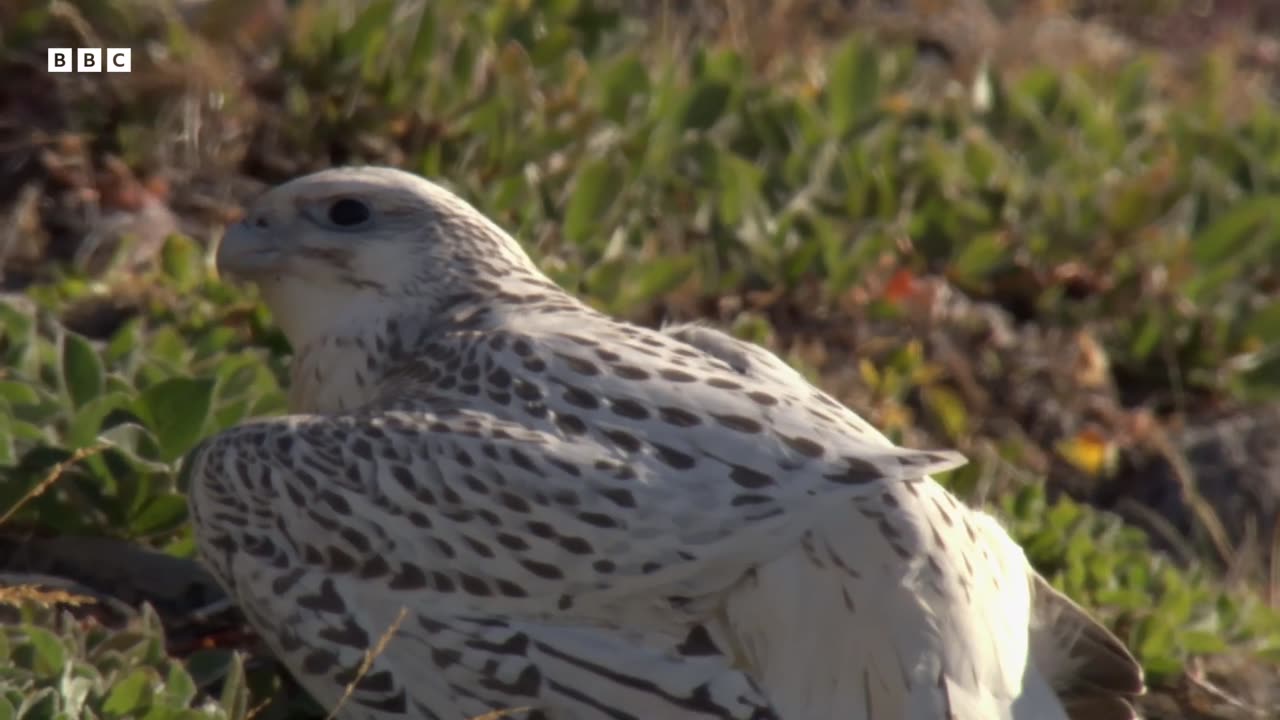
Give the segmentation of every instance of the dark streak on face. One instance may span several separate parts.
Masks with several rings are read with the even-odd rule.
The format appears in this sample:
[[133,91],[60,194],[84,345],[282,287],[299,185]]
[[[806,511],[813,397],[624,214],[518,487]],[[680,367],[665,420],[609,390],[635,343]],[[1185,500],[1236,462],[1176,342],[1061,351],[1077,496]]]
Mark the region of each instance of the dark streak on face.
[[337,270],[350,272],[352,268],[352,253],[349,249],[337,248],[318,248],[303,246],[296,249],[296,254],[301,257],[322,262],[334,266]]
[[384,285],[375,281],[359,278],[349,274],[343,274],[339,275],[339,280],[345,284],[360,289],[369,289],[381,292],[385,292],[386,289]]

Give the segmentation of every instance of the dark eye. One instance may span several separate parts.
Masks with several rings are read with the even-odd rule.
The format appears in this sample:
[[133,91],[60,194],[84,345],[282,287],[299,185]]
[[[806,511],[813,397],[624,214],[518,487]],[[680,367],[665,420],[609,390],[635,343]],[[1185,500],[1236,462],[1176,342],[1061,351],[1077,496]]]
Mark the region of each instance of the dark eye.
[[341,227],[351,227],[362,224],[370,218],[370,211],[367,205],[361,201],[350,198],[341,198],[331,204],[328,211],[328,219],[335,225]]

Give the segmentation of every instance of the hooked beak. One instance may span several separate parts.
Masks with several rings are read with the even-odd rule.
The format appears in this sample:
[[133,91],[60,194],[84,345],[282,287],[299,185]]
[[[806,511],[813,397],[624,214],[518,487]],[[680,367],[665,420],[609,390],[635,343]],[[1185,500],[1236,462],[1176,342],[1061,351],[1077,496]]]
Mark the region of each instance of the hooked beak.
[[218,274],[248,280],[257,279],[280,268],[282,254],[275,239],[262,228],[253,227],[243,220],[227,228],[217,249],[215,258]]

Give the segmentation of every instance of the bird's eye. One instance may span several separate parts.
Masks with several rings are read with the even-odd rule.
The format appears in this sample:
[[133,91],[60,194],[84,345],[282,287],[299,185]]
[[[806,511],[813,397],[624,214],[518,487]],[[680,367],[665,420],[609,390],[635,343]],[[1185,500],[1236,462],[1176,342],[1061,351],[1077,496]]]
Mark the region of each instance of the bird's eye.
[[333,202],[328,208],[328,220],[338,227],[354,227],[367,221],[370,216],[370,209],[366,204],[358,200],[350,198],[342,198]]

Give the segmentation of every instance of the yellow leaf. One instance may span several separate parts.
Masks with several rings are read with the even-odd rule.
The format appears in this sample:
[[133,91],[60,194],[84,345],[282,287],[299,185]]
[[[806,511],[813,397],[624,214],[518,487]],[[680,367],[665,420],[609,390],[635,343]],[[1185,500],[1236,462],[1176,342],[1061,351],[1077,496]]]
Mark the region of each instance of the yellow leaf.
[[1094,476],[1099,476],[1112,467],[1116,458],[1116,447],[1098,432],[1089,428],[1078,433],[1072,438],[1060,441],[1056,444],[1056,449],[1060,456],[1084,472]]
[[911,111],[913,107],[913,103],[911,97],[906,93],[896,93],[885,98],[880,102],[883,109],[890,113],[898,115],[902,115]]
[[869,359],[865,358],[861,358],[858,365],[861,378],[868,387],[873,390],[878,389],[881,383],[880,375],[877,369]]
[[967,412],[961,397],[947,387],[940,385],[931,385],[922,388],[922,396],[925,403],[941,422],[950,438],[959,438],[965,431],[967,424]]

